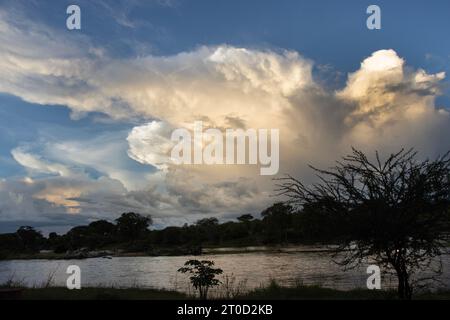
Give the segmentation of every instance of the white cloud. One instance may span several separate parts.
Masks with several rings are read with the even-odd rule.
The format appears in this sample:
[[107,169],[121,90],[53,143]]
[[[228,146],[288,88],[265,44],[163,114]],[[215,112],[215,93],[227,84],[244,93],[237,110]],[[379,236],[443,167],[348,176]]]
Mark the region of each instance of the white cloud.
[[160,121],[153,121],[148,124],[134,127],[128,136],[127,139],[129,146],[128,155],[133,159],[143,164],[149,164],[160,169],[165,169],[170,161],[169,156],[173,144],[170,139],[171,133],[173,129],[167,123]]
[[[40,181],[45,187],[37,189],[30,184],[14,182],[33,196],[11,196],[7,203],[26,202],[30,199],[45,200],[58,206],[78,207],[81,213],[131,209],[148,211],[160,217],[193,217],[196,213],[223,214],[258,211],[275,199],[267,197],[273,191],[273,182],[268,177],[260,177],[257,168],[250,166],[175,166],[166,163],[171,144],[169,139],[172,128],[188,126],[200,119],[209,126],[223,128],[234,126],[250,128],[280,128],[280,173],[289,173],[303,177],[310,182],[312,178],[305,165],[327,166],[349,150],[352,145],[370,151],[392,152],[401,147],[415,147],[425,155],[433,155],[450,147],[441,137],[449,136],[450,120],[447,111],[437,108],[435,101],[445,74],[428,74],[423,70],[413,70],[394,50],[380,50],[363,60],[359,69],[349,75],[345,87],[335,92],[328,91],[313,79],[313,62],[291,51],[258,50],[228,46],[203,47],[171,56],[148,56],[131,59],[115,59],[90,53],[94,51],[88,42],[75,45],[58,34],[31,24],[31,34],[3,15],[0,24],[0,41],[5,44],[0,49],[0,91],[15,95],[33,103],[67,105],[77,116],[92,111],[102,112],[113,118],[140,118],[149,124],[137,125],[122,141],[128,144],[128,151],[114,143],[108,143],[102,138],[87,144],[79,141],[63,141],[48,145],[42,155],[31,154],[19,148],[12,151],[16,160],[31,170],[57,174],[58,185],[46,186],[51,180]],[[131,172],[114,159],[114,154],[126,154],[138,162],[159,168],[154,174],[141,175]],[[73,168],[91,167],[102,173],[102,179],[93,179]],[[4,182],[4,194],[14,187]]]
[[60,164],[50,163],[46,160],[42,159],[38,156],[28,153],[24,149],[19,147],[11,151],[13,157],[17,162],[31,171],[33,171],[41,173],[56,174],[60,176],[70,176],[74,174],[71,171],[67,166]]

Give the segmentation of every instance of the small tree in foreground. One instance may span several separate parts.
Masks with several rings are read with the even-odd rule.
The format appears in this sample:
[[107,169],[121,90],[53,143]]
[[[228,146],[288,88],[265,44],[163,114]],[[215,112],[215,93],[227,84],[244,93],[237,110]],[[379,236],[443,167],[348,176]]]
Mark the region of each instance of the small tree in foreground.
[[449,153],[433,161],[417,161],[416,154],[412,149],[408,151],[402,150],[382,161],[377,152],[375,161],[370,161],[363,152],[353,149],[353,153],[338,161],[336,166],[329,170],[322,170],[312,167],[317,173],[320,182],[306,187],[301,181],[289,176],[279,180],[279,194],[289,197],[288,203],[298,206],[307,214],[320,213],[323,218],[319,223],[327,224],[333,228],[324,228],[334,232],[333,238],[339,243],[335,258],[339,257],[336,262],[350,269],[372,258],[381,266],[393,268],[398,280],[398,294],[401,299],[410,299],[413,291],[412,284],[414,273],[428,269],[433,269],[433,261],[438,261],[438,267],[431,271],[441,272],[440,256],[448,241],[450,216],[449,212],[450,196],[450,160]]
[[198,261],[200,260],[188,260],[184,265],[184,267],[180,268],[178,272],[191,274],[190,279],[192,285],[195,289],[199,291],[200,299],[207,299],[209,288],[219,285],[220,281],[217,279],[215,279],[216,275],[222,274],[223,270],[219,268],[213,268],[215,262],[206,260]]

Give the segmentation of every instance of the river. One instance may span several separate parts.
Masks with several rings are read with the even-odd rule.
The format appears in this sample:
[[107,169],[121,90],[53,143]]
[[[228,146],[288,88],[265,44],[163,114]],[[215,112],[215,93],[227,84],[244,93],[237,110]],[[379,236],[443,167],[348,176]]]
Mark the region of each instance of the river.
[[[299,284],[309,285],[313,284],[331,288],[346,290],[354,288],[365,288],[368,275],[366,271],[367,266],[345,272],[332,261],[330,254],[316,247],[302,246],[282,249],[264,248],[246,248],[246,252],[242,252],[242,248],[237,249],[233,248],[216,249],[214,253],[205,254],[201,256],[147,257],[131,257],[95,258],[80,260],[14,260],[0,261],[0,284],[12,279],[29,287],[36,286],[42,286],[49,282],[53,286],[65,286],[67,277],[66,270],[69,265],[78,265],[81,270],[81,282],[83,287],[100,286],[127,288],[131,287],[158,288],[190,292],[187,276],[177,272],[178,268],[182,267],[185,261],[192,258],[197,259],[213,260],[224,272],[222,281],[227,274],[230,285],[244,291],[266,285],[273,279],[283,286],[291,286]],[[439,278],[442,282],[441,286],[450,287],[450,255],[442,255],[443,273]],[[382,287],[387,288],[395,286],[395,280],[389,276],[382,276]]]

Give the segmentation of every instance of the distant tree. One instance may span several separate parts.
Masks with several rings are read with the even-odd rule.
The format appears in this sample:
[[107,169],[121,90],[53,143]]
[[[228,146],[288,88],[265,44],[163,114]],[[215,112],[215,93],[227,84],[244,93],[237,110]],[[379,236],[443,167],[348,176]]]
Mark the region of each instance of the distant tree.
[[[336,240],[340,245],[336,253],[337,262],[348,268],[367,263],[367,259],[373,259],[382,267],[394,269],[398,281],[398,294],[401,299],[410,299],[413,292],[412,284],[414,275],[417,271],[429,269],[435,259],[444,251],[447,244],[450,222],[450,160],[449,153],[432,161],[419,161],[414,150],[402,150],[389,156],[385,161],[381,161],[377,152],[375,161],[370,161],[363,152],[353,149],[353,153],[343,158],[334,168],[327,170],[313,169],[318,173],[319,182],[308,187],[300,181],[290,176],[281,180],[279,184],[279,194],[289,197],[288,204],[322,213],[323,219],[317,223],[328,224],[336,233]],[[439,272],[440,268],[434,271]]]
[[16,233],[20,240],[23,246],[26,251],[37,251],[41,248],[45,241],[45,239],[40,232],[35,230],[33,227],[27,226],[21,226],[16,232]]
[[68,249],[72,250],[90,246],[90,235],[88,226],[76,226],[69,230],[65,236],[66,244],[65,248]]
[[250,214],[245,214],[240,216],[236,219],[239,221],[245,223],[247,223],[253,220],[255,218]]
[[17,234],[18,233],[9,233],[7,234],[0,234],[0,258],[2,255],[2,251],[6,255],[12,252],[16,252],[20,251],[24,249],[22,244]]
[[266,237],[267,242],[273,242],[277,243],[282,242],[288,242],[287,234],[292,222],[292,218],[293,208],[288,204],[279,202],[266,209],[261,213],[265,227]]
[[98,220],[89,224],[88,226],[90,233],[91,233],[104,237],[108,237],[113,235],[116,229],[115,225],[105,220]]
[[219,280],[215,278],[217,274],[218,275],[222,274],[223,270],[219,268],[213,268],[215,262],[206,260],[198,261],[200,260],[188,260],[182,268],[178,269],[178,272],[191,274],[190,279],[192,285],[195,289],[199,291],[200,299],[207,299],[209,289],[220,284]]
[[116,241],[115,237],[116,233],[116,226],[113,224],[105,220],[99,220],[93,222],[88,225],[87,232],[87,240],[89,248],[98,248],[112,243]]
[[322,243],[331,243],[339,236],[340,232],[334,223],[329,223],[334,220],[334,215],[322,210],[320,201],[316,203],[305,204],[302,210],[297,211],[293,218],[293,224],[294,232],[300,241],[306,243],[306,242],[313,243],[321,242]]
[[182,237],[182,228],[177,227],[169,226],[160,232],[161,236],[160,242],[164,245],[180,245],[185,244]]
[[55,232],[50,232],[48,238],[50,240],[56,240],[58,237],[57,233]]
[[213,218],[205,218],[201,219],[196,222],[196,225],[202,227],[212,227],[217,226],[219,222],[217,218],[211,217]]
[[46,248],[54,249],[56,247],[59,237],[56,232],[50,232],[48,236],[47,242],[46,244]]
[[[244,214],[240,216],[237,219],[240,223],[236,226],[232,228],[229,228],[228,233],[230,235],[236,238],[236,239],[243,238],[247,238],[251,235],[253,234],[252,226],[252,222],[255,218],[250,214]],[[241,228],[244,227],[243,229]]]
[[230,221],[220,224],[218,228],[218,232],[221,238],[221,241],[226,241],[231,244],[234,245],[234,244],[239,245],[243,240],[247,238],[249,233],[248,230],[249,229],[245,223],[238,223]]
[[206,218],[198,220],[195,224],[197,235],[199,242],[206,242],[217,244],[221,236],[218,233],[218,228],[219,222],[217,218],[211,217],[213,218]]
[[148,227],[152,224],[152,220],[150,216],[144,216],[137,213],[130,212],[128,213],[124,213],[115,221],[117,222],[116,227],[118,233],[124,240],[133,241],[140,238],[148,231]]

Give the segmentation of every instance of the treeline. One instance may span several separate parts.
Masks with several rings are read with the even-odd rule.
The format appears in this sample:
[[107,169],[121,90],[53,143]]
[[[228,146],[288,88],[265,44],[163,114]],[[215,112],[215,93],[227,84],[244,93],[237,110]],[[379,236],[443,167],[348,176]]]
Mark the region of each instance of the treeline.
[[20,227],[15,233],[0,235],[0,256],[5,256],[12,253],[35,253],[41,250],[50,250],[56,253],[63,253],[83,248],[91,250],[102,249],[121,249],[127,252],[149,252],[161,247],[192,247],[261,245],[299,243],[324,242],[332,240],[333,234],[333,225],[320,223],[322,216],[316,212],[311,215],[310,210],[296,211],[291,206],[281,203],[276,203],[262,212],[259,220],[249,214],[245,214],[232,221],[221,223],[215,218],[204,218],[191,225],[185,225],[181,227],[170,226],[160,230],[149,230],[152,223],[151,217],[130,212],[122,214],[114,223],[103,220],[93,222],[86,226],[76,226],[63,235],[59,235],[53,232],[45,237],[38,231],[29,226]]

